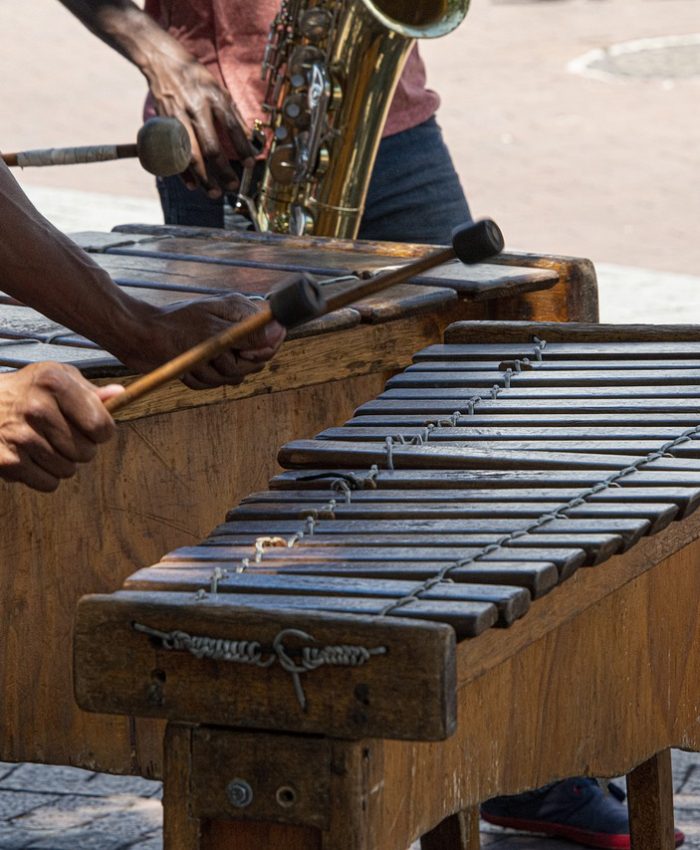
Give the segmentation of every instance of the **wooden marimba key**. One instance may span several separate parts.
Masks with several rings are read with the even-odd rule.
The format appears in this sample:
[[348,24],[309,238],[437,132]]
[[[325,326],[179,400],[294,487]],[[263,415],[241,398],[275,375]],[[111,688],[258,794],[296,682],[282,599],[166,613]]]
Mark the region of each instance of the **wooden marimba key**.
[[[512,645],[513,656],[554,625],[544,623],[550,592],[558,630],[571,618],[585,619],[588,606],[630,591],[626,585],[699,536],[694,512],[700,500],[700,341],[603,341],[604,330],[572,327],[569,340],[551,341],[543,334],[522,342],[462,342],[428,347],[372,401],[362,405],[345,425],[284,446],[279,462],[289,470],[274,478],[269,490],[248,496],[202,544],[177,549],[153,567],[135,573],[117,595],[86,598],[81,604],[76,641],[78,699],[85,708],[166,717],[172,721],[319,734],[331,739],[367,738],[433,740],[465,736],[463,690],[489,668],[469,646]],[[532,782],[591,769],[594,759],[575,766],[572,759],[530,774]],[[471,803],[495,792],[529,787],[521,776],[503,786],[482,782]],[[640,739],[639,752],[618,757],[617,770],[627,770],[654,752]],[[464,323],[451,336],[489,335],[488,326]],[[445,804],[444,814],[463,806],[469,794],[456,790]],[[264,807],[242,815],[266,820],[270,810]],[[689,747],[696,739],[686,723],[681,741]],[[483,775],[501,774],[502,766],[482,765]],[[592,602],[582,605],[580,595],[590,585]],[[611,561],[599,572],[579,569]],[[586,689],[597,687],[594,670]],[[288,822],[277,810],[270,819]],[[198,816],[213,817],[206,805]],[[236,816],[232,802],[224,816]],[[661,543],[642,540],[656,534]]]

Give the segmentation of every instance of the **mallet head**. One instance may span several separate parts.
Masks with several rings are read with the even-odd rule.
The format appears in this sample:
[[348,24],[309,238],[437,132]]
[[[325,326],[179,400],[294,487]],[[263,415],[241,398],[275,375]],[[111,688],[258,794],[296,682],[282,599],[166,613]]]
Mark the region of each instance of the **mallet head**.
[[191,146],[189,136],[183,124],[175,118],[165,117],[155,117],[148,120],[140,129],[137,136],[137,150],[139,161],[145,170],[157,176],[165,177],[180,174],[189,166],[191,158]]
[[454,228],[452,232],[452,246],[458,259],[467,264],[476,263],[496,255],[501,252],[504,246],[503,234],[497,224],[492,219],[483,219],[476,222],[465,223]]

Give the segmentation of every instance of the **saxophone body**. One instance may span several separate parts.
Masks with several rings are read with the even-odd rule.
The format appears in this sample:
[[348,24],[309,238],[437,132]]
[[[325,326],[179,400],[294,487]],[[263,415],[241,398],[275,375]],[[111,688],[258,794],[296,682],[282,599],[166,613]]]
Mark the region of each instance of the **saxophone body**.
[[262,130],[271,136],[270,150],[254,217],[257,229],[286,233],[352,238],[357,234],[374,162],[391,101],[406,60],[416,38],[442,36],[456,27],[466,14],[469,0],[284,0],[269,34],[262,73],[267,82]]

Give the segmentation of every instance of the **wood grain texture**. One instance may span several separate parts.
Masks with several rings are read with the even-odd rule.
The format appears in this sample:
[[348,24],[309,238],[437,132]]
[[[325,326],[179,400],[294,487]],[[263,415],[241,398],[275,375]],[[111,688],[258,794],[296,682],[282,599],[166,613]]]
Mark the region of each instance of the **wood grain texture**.
[[201,829],[202,825],[200,819],[192,811],[192,777],[193,773],[192,754],[193,727],[181,724],[169,724],[166,728],[163,744],[164,756],[163,779],[163,841],[168,850],[200,850]]
[[494,342],[499,344],[520,343],[531,343],[533,335],[552,342],[599,342],[610,343],[627,341],[632,342],[700,342],[700,328],[696,325],[639,325],[635,324],[617,325],[594,323],[582,321],[566,325],[556,322],[538,320],[532,321],[495,321],[454,323],[445,331],[445,344],[474,343],[482,344]]
[[479,817],[478,807],[473,807],[448,817],[437,826],[421,837],[421,850],[479,850],[480,846]]
[[673,782],[670,750],[667,749],[655,755],[634,769],[627,777],[628,803],[629,808],[631,841],[633,850],[673,850],[675,846],[673,800]]
[[[170,383],[126,409],[117,418],[122,421],[175,411],[208,406],[298,388],[324,385],[332,375],[334,380],[375,373],[379,370],[396,371],[409,361],[413,353],[427,342],[438,338],[449,317],[444,314],[427,314],[378,326],[358,325],[329,335],[323,334],[285,342],[276,357],[260,372],[250,376],[239,386],[196,391],[189,390],[179,382]],[[382,386],[378,381],[375,384],[377,394]]]
[[[160,717],[181,721],[321,733],[346,738],[369,736],[439,740],[453,732],[455,721],[454,686],[454,632],[446,625],[402,618],[354,615],[349,599],[337,613],[295,611],[289,603],[278,607],[265,606],[265,597],[232,605],[229,594],[210,594],[198,601],[193,594],[133,591],[85,598],[80,602],[74,639],[76,664],[75,685],[78,704],[90,711]],[[134,622],[166,634],[181,631],[193,638],[257,643],[266,662],[274,660],[265,667],[195,657],[186,651],[165,651],[160,640],[153,640],[134,629]],[[351,646],[378,653],[357,666],[324,665],[299,677],[306,704],[302,706],[295,695],[294,680],[277,660],[272,643],[283,636],[284,652],[299,661],[301,647]]]
[[[122,423],[113,442],[103,446],[96,460],[51,496],[1,484],[0,495],[6,527],[15,530],[0,543],[3,563],[13,566],[0,572],[0,609],[2,622],[13,623],[4,640],[6,650],[0,661],[0,686],[4,695],[0,737],[3,759],[76,765],[150,776],[160,773],[161,745],[158,723],[84,714],[76,709],[72,695],[72,628],[77,600],[88,592],[116,590],[135,567],[149,565],[174,546],[197,542],[223,518],[225,509],[247,493],[264,485],[276,470],[275,449],[294,434],[313,432],[350,414],[358,401],[375,395],[387,376],[380,371],[324,384],[237,399],[230,403],[204,405]],[[21,696],[29,691],[36,695],[29,703]],[[373,363],[381,369],[380,355]]]

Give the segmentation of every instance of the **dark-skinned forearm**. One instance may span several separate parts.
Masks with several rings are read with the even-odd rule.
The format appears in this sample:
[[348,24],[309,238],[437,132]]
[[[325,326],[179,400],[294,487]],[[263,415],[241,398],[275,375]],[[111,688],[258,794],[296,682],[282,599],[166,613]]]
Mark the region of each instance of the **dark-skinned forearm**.
[[136,335],[151,308],[126,295],[89,256],[39,214],[26,197],[4,164],[0,164],[0,288],[14,298],[39,310],[48,317],[95,341],[108,350],[119,353],[123,348],[125,339]]
[[194,58],[171,36],[142,10],[129,0],[59,0],[65,7],[81,20],[83,24],[102,40],[138,67],[150,82],[154,74],[153,66],[163,62],[194,62]]

